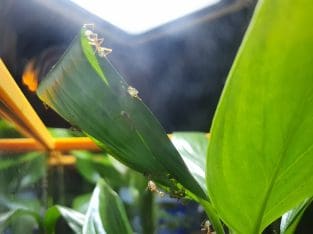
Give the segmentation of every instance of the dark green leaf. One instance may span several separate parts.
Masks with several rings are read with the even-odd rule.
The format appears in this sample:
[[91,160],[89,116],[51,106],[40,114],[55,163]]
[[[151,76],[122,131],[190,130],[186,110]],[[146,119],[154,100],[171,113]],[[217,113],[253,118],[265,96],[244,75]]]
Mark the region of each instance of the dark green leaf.
[[161,125],[137,95],[135,90],[126,83],[121,76],[113,67],[107,58],[98,56],[86,35],[87,31],[83,28],[80,34],[75,40],[62,58],[40,84],[37,92],[40,98],[72,124],[80,128],[108,152],[126,165],[166,185],[170,185],[169,177],[174,178],[192,192],[206,199],[206,195],[190,173],[176,150],[170,142]]
[[88,209],[86,216],[86,221],[83,228],[83,233],[86,234],[98,233],[96,234],[106,233],[110,234],[123,233],[123,234],[132,233],[130,224],[127,218],[125,209],[120,199],[116,193],[103,181],[105,180],[100,180],[97,184],[92,196]]
[[55,233],[55,227],[57,220],[61,217],[65,220],[71,229],[77,234],[82,233],[82,229],[84,224],[85,219],[84,215],[76,211],[69,208],[57,205],[50,208],[46,211],[44,222],[47,234],[51,234]]
[[308,197],[313,197],[313,141],[313,68],[313,30],[309,30],[312,26],[312,19],[313,5],[311,0],[294,1],[290,0],[260,0],[252,21],[230,73],[213,121],[207,163],[207,183],[211,200],[222,218],[236,233],[261,233],[265,227]]

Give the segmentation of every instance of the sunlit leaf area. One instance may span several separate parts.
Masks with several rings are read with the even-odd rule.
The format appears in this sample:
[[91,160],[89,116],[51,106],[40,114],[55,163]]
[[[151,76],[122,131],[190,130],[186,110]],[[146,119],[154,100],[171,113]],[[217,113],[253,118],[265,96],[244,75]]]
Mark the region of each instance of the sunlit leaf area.
[[[168,4],[164,1],[147,3],[136,1],[127,4],[93,3],[93,8],[68,0],[52,1],[13,1],[3,0],[0,6],[0,234],[61,234],[65,233],[86,234],[285,234],[311,234],[313,229],[313,37],[312,22],[313,2],[309,0],[248,0],[194,1],[196,11],[184,2]],[[163,22],[138,30],[139,22],[147,23],[153,21]],[[127,23],[130,28],[138,29],[135,33],[116,25],[117,21]],[[183,14],[178,17],[180,9],[185,9]]]

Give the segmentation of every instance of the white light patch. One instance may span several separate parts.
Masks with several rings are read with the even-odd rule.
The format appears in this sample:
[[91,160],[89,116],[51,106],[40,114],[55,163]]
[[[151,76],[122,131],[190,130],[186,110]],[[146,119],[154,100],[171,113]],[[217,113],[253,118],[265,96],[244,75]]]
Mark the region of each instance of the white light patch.
[[200,177],[201,178],[205,178],[205,173],[201,167],[200,167],[195,163],[189,159],[184,157],[183,159],[185,162],[189,170]]
[[[198,152],[194,152],[194,150],[190,144],[186,141],[182,139],[178,139],[174,137],[172,140],[173,143],[175,147],[179,152],[184,151],[186,151],[188,154],[193,155],[197,153]],[[205,178],[205,173],[203,169],[196,163],[187,157],[182,157],[186,165],[191,172],[195,174],[201,178]]]
[[181,17],[219,2],[221,0],[187,0],[183,1],[175,0],[157,0],[153,1],[145,0],[134,0],[130,1],[114,0],[109,1],[107,0],[100,1],[94,0],[70,0],[90,12],[98,16],[108,22],[131,34],[139,34],[145,32],[169,22]]

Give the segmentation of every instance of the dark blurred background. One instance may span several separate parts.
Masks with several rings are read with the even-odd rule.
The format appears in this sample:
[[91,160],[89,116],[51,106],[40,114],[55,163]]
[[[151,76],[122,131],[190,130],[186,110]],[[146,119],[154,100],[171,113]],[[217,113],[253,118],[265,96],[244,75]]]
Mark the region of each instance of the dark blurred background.
[[125,32],[84,10],[68,0],[0,0],[0,55],[21,88],[43,120],[48,126],[55,127],[68,126],[65,122],[50,110],[45,109],[34,93],[28,91],[22,83],[22,74],[27,64],[35,60],[41,78],[57,60],[78,32],[82,25],[86,23],[94,23],[98,32],[104,39],[104,46],[114,49],[109,58],[116,67],[124,76],[128,83],[138,89],[140,96],[158,118],[167,132],[187,130],[195,130],[208,131],[224,82],[248,24],[256,1],[248,0],[222,0],[218,3],[142,34],[134,35]]

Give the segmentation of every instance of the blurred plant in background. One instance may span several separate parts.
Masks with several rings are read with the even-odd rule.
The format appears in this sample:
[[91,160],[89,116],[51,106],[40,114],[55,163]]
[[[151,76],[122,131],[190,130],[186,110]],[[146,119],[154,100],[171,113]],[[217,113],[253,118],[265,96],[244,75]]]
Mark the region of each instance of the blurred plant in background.
[[[107,184],[119,194],[133,232],[146,234],[151,233],[188,233],[200,231],[197,220],[204,216],[204,212],[198,204],[190,201],[188,204],[166,195],[162,197],[157,193],[151,192],[148,188],[148,178],[137,172],[125,166],[106,153],[95,153],[77,150],[68,152],[76,158],[75,168],[55,165],[48,167],[45,154],[40,152],[22,153],[15,155],[11,153],[1,152],[0,177],[1,184],[0,203],[1,214],[0,219],[0,231],[4,233],[47,233],[80,233],[92,198],[92,191],[99,181],[102,187]],[[14,138],[22,136],[9,124],[1,120],[0,132],[2,138]],[[62,137],[83,136],[82,132],[72,129],[50,129],[50,133],[55,137]]]

